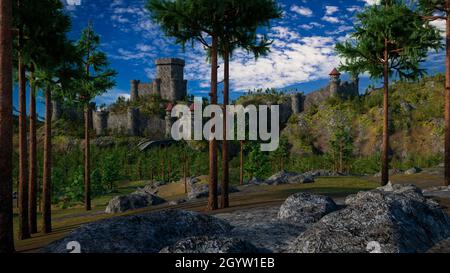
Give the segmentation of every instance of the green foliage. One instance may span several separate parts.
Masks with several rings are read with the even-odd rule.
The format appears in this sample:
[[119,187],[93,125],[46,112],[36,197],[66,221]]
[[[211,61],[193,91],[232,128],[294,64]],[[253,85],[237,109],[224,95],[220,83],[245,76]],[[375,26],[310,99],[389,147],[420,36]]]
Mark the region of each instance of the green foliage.
[[[379,78],[383,77],[384,69],[384,64],[388,61],[388,70],[389,74],[396,73],[400,78],[415,79],[423,75],[425,71],[418,65],[425,60],[430,49],[439,50],[441,47],[441,38],[438,30],[434,27],[428,24],[424,24],[420,15],[407,6],[405,2],[400,0],[391,0],[378,5],[374,5],[367,7],[357,15],[357,19],[355,25],[355,30],[351,35],[351,39],[343,43],[337,43],[336,48],[339,55],[345,59],[344,63],[340,66],[342,70],[355,74],[368,72],[372,78]],[[388,60],[384,59],[385,50],[388,55]]]
[[265,178],[270,175],[270,171],[269,158],[267,154],[261,151],[260,146],[258,142],[248,142],[246,149],[248,150],[248,154],[247,158],[245,162],[244,170],[246,171],[245,175],[248,179],[252,179],[253,177],[260,178]]
[[78,99],[86,104],[87,104],[95,97],[102,94],[115,85],[115,81],[114,79],[117,73],[108,67],[109,65],[106,54],[100,50],[100,38],[94,31],[92,24],[89,23],[88,27],[83,30],[80,40],[76,43],[77,51],[82,58],[82,66],[79,67],[79,74],[80,76],[77,80]]

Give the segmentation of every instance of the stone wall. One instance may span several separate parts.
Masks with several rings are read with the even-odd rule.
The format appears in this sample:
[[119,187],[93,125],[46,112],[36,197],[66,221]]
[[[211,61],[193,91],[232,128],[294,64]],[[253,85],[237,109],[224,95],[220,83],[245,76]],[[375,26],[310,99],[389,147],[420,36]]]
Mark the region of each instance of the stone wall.
[[139,109],[135,108],[129,108],[126,113],[111,113],[107,111],[98,111],[93,114],[93,126],[97,135],[101,135],[116,134],[134,136],[141,136],[156,139],[164,139],[166,125],[165,120],[155,116],[147,117],[141,115]]

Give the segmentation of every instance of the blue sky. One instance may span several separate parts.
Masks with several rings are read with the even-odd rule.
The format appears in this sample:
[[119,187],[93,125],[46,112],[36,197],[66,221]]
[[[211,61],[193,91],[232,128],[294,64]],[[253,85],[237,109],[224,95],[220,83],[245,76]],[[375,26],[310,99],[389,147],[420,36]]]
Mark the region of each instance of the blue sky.
[[[284,18],[273,22],[268,34],[274,41],[270,55],[256,61],[243,52],[236,52],[232,59],[231,74],[232,98],[236,98],[249,89],[271,87],[286,90],[298,90],[307,93],[326,85],[329,72],[341,62],[335,54],[334,47],[336,42],[345,40],[353,25],[354,15],[366,5],[372,4],[377,0],[278,0],[284,11]],[[149,83],[155,74],[155,59],[163,57],[178,57],[186,60],[185,78],[189,81],[188,88],[191,95],[208,96],[210,72],[203,49],[199,46],[187,47],[184,52],[181,47],[175,44],[171,38],[164,37],[158,25],[151,21],[148,12],[144,9],[145,0],[62,0],[66,5],[66,9],[73,21],[73,29],[70,35],[71,39],[77,40],[81,31],[91,19],[97,33],[101,35],[102,49],[108,54],[111,65],[118,73],[117,86],[96,100],[98,104],[108,104],[113,102],[120,96],[129,96],[130,80],[136,79]],[[425,66],[431,74],[444,71],[443,53],[431,55]],[[369,84],[378,85],[363,76],[361,87],[362,93]],[[442,22],[435,22],[439,27],[443,27]],[[43,106],[39,105],[40,113]]]

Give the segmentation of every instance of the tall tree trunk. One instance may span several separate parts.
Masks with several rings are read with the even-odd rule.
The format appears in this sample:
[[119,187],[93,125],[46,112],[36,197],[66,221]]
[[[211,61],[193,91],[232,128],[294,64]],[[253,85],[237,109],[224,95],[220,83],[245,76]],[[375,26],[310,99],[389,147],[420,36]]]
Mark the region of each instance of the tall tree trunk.
[[244,141],[241,140],[240,143],[240,185],[243,185],[244,183]]
[[389,183],[389,63],[388,56],[389,58],[388,49],[388,42],[385,38],[384,62],[384,122],[383,133],[382,156],[382,174],[381,185],[384,186]]
[[20,240],[28,239],[30,236],[28,217],[28,168],[27,137],[27,131],[26,92],[26,84],[25,67],[19,52],[18,75],[19,79],[19,192],[18,196],[19,200],[19,232],[18,236]]
[[84,150],[85,148],[84,159],[84,174],[85,196],[85,209],[88,211],[92,210],[91,205],[91,183],[90,172],[91,174],[90,167],[90,117],[89,110],[90,112],[90,107],[89,103],[86,103],[85,108],[84,114],[85,122],[85,145]]
[[33,63],[30,67],[30,77],[29,81],[30,87],[30,118],[29,145],[30,149],[29,158],[29,194],[28,198],[29,214],[29,225],[30,233],[37,233],[37,167],[37,148],[36,125],[37,121],[36,104],[36,90],[34,82],[34,66]]
[[[217,173],[218,169],[217,162],[217,139],[212,139],[209,143],[209,170],[210,174],[209,181],[209,193],[208,204],[207,209],[211,211],[218,208],[217,186],[218,180]],[[212,105],[217,105],[217,92],[218,52],[218,38],[215,36],[212,37],[211,60],[211,92],[210,96]]]
[[227,114],[226,109],[229,102],[229,57],[229,52],[226,48],[223,53],[224,63],[224,88],[223,93],[224,97],[223,102],[223,111],[224,109],[223,118],[223,131],[222,154],[222,167],[221,200],[221,208],[229,208],[229,158],[228,151],[227,128]]
[[12,204],[13,200],[12,195],[13,186],[12,175],[12,160],[13,144],[12,140],[13,136],[12,101],[12,39],[11,32],[12,10],[12,0],[0,0],[0,178],[0,253],[9,253],[14,252],[13,225],[13,209]]
[[[450,183],[450,14],[447,14],[446,25],[446,79],[445,102],[445,174],[444,185],[449,187]],[[450,8],[450,0],[447,0],[447,8]]]
[[43,219],[42,233],[48,233],[52,232],[51,215],[51,199],[52,179],[51,175],[52,171],[52,128],[51,130],[52,122],[52,110],[51,91],[48,86],[45,91],[45,128],[44,159],[43,182],[42,209]]

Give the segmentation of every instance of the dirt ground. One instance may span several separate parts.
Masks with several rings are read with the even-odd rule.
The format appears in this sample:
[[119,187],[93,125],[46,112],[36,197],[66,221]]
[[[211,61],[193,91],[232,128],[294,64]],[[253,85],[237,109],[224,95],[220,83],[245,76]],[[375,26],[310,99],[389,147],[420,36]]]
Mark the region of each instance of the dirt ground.
[[[73,230],[83,224],[107,218],[125,215],[139,214],[139,213],[169,209],[190,210],[188,211],[204,212],[210,214],[227,214],[254,209],[279,206],[284,202],[286,198],[295,193],[302,191],[306,191],[330,196],[338,203],[342,203],[346,196],[356,193],[363,190],[369,190],[378,187],[376,179],[372,177],[338,177],[334,178],[320,178],[313,184],[304,184],[269,186],[245,186],[239,187],[240,192],[230,195],[231,208],[210,212],[205,212],[206,200],[198,200],[174,206],[166,204],[116,215],[109,215],[104,213],[104,210],[110,197],[101,199],[96,201],[93,211],[89,212],[85,212],[81,207],[63,210],[59,209],[54,209],[53,222],[54,228],[53,233],[47,235],[37,234],[28,240],[16,242],[16,250],[20,252],[36,252],[42,247],[50,243],[63,237]],[[403,175],[392,177],[393,183],[407,183],[414,184],[424,189],[436,186],[442,185],[442,179],[440,174],[423,173],[409,176]],[[184,197],[184,185],[180,183],[173,183],[161,188],[160,195],[169,201],[179,199]],[[450,239],[449,242],[444,242],[430,252],[450,252]],[[438,200],[446,211],[450,216],[450,199],[440,199]],[[127,185],[130,190],[135,188],[137,184]]]

